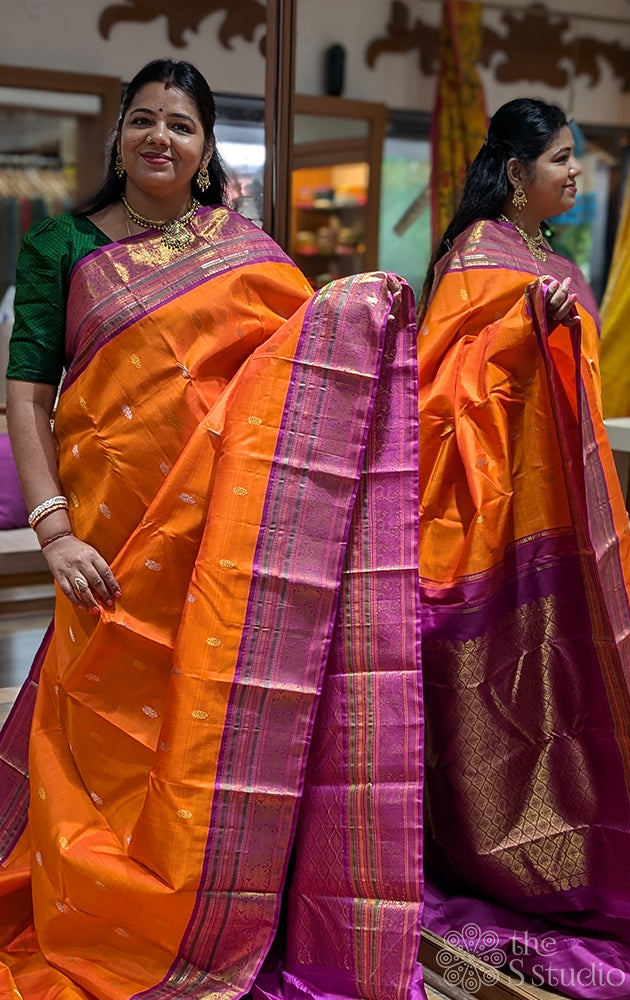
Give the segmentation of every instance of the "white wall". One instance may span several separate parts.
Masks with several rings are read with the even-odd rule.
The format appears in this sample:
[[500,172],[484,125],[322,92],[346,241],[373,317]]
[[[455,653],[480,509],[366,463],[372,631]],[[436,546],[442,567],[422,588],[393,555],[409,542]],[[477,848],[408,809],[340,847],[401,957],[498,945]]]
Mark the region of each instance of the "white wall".
[[[388,0],[298,0],[297,89],[307,93],[321,93],[322,53],[332,42],[340,42],[346,49],[346,97],[384,102],[391,107],[430,111],[433,105],[435,79],[421,74],[418,51],[380,54],[372,70],[366,65],[365,52],[373,38],[385,36],[390,7]],[[566,112],[581,121],[591,123],[630,124],[630,91],[622,93],[620,81],[614,77],[609,63],[599,59],[600,81],[594,88],[585,75],[571,79],[574,67],[568,62],[569,82],[565,88],[552,88],[535,81],[523,81],[513,85],[497,84],[492,71],[481,68],[480,73],[484,86],[489,114],[506,101],[516,97],[529,96],[560,104]],[[564,41],[591,35],[606,42],[617,42],[630,53],[630,0],[547,0],[547,8],[568,18],[569,26]],[[443,5],[437,0],[406,0],[411,27],[418,20],[425,24],[439,25]],[[483,12],[483,23],[505,36],[507,29],[502,20],[502,12],[491,3]],[[527,6],[526,0],[501,0],[501,7],[521,11]],[[602,21],[593,20],[595,10]]]
[[[166,17],[162,16],[145,24],[130,22],[115,24],[107,41],[100,36],[97,25],[108,0],[2,0],[0,19],[0,63],[109,74],[129,79],[144,62],[163,55],[191,60],[203,71],[215,91],[264,95],[264,61],[257,45],[265,29],[261,24],[252,43],[235,37],[231,51],[218,44],[217,34],[225,13],[218,11],[202,19],[197,32],[186,31],[187,47],[179,48],[168,42]],[[297,90],[307,93],[322,93],[323,53],[333,41],[347,48],[345,97],[383,102],[394,108],[432,110],[435,80],[421,73],[418,51],[381,55],[372,69],[367,66],[364,55],[371,40],[385,35],[390,12],[390,0],[298,0],[298,28],[296,70]],[[534,81],[509,86],[497,84],[490,71],[482,70],[489,112],[514,96],[538,96],[557,103],[580,121],[630,125],[630,92],[623,93],[607,62],[600,60],[601,81],[593,88],[584,75],[573,80],[563,89],[548,88]],[[553,11],[570,13],[570,38],[589,34],[630,50],[630,2],[624,0],[549,0]],[[442,12],[439,0],[407,0],[411,23],[417,19],[437,26]],[[504,33],[500,11],[487,6],[483,22]],[[523,0],[504,0],[504,6],[523,9]],[[591,20],[595,8],[602,21]],[[576,11],[588,16],[582,19],[572,15]],[[624,20],[624,25],[604,18]]]
[[[257,45],[265,30],[264,24],[259,28],[252,44],[237,36],[234,41],[230,52],[218,43],[218,31],[225,13],[217,12],[204,18],[197,32],[187,31],[183,34],[188,44],[183,48],[175,46],[168,41],[166,17],[161,16],[147,23],[119,22],[113,26],[106,41],[98,31],[99,16],[106,7],[113,6],[115,0],[49,0],[2,0],[0,19],[0,63],[6,64],[120,76],[124,80],[129,80],[143,64],[153,58],[169,57],[191,61],[205,74],[213,89],[218,91],[262,95],[264,91],[265,62]],[[173,0],[173,6],[176,10],[178,0]]]

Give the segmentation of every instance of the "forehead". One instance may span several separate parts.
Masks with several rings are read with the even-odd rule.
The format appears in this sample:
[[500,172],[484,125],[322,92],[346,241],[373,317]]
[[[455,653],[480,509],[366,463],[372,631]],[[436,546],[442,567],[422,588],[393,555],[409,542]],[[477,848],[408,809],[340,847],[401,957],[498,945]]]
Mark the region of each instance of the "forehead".
[[552,157],[563,151],[569,150],[572,151],[575,144],[572,132],[568,125],[565,125],[560,128],[553,138],[542,156],[548,157]]
[[184,114],[199,121],[199,113],[195,102],[181,90],[171,84],[160,82],[151,82],[140,88],[130,103],[127,115],[133,113],[134,109],[141,108],[168,115]]

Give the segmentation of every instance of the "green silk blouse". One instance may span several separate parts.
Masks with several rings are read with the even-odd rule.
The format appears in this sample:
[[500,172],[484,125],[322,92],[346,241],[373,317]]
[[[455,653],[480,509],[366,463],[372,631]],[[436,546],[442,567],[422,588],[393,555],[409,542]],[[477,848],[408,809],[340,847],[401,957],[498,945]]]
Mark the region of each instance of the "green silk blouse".
[[111,239],[87,219],[64,214],[46,219],[32,227],[24,237],[17,262],[13,328],[9,348],[7,378],[57,386],[61,379],[64,363],[65,324],[66,306],[71,272],[78,261],[99,247],[110,243]]

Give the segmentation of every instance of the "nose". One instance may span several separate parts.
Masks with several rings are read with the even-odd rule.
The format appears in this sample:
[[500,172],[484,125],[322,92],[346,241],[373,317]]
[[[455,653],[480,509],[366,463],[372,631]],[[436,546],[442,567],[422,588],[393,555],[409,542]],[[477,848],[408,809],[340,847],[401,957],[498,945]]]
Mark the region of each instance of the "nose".
[[[151,129],[150,136],[153,143],[164,145],[168,145],[169,143],[168,131],[165,122],[158,120]],[[149,141],[148,137],[146,141]]]
[[582,167],[578,159],[573,158],[570,164],[568,173],[570,178],[574,178],[578,176],[582,173]]

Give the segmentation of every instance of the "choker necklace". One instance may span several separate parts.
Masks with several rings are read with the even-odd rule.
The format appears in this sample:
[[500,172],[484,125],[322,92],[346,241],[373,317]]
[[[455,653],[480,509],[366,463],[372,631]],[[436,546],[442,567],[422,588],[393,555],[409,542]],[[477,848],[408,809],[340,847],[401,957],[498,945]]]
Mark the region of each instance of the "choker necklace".
[[537,235],[533,237],[527,233],[515,222],[503,214],[499,215],[500,220],[508,223],[514,227],[526,244],[534,257],[544,262],[547,256],[544,246],[544,237],[539,226]]
[[136,224],[148,228],[163,231],[162,242],[168,247],[178,250],[184,249],[192,240],[194,235],[185,227],[200,206],[199,202],[194,198],[190,207],[181,217],[171,220],[155,220],[142,216],[131,208],[124,195],[120,195],[128,218]]

